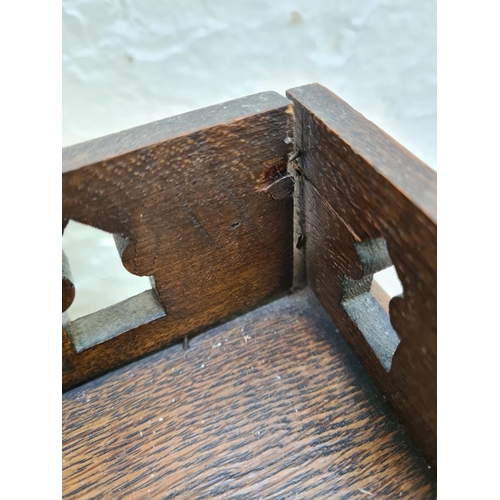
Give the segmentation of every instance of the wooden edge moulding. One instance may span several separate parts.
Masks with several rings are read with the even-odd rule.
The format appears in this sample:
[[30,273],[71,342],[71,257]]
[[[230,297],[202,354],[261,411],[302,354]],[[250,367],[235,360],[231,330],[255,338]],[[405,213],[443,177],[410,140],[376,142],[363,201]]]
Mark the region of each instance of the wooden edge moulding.
[[[72,322],[67,312],[78,290],[73,283],[69,260],[62,254],[62,379],[64,391],[175,343],[186,342],[188,338],[285,295],[309,288],[348,342],[431,465],[436,465],[436,263],[436,173],[326,88],[314,83],[287,91],[287,98],[269,91],[166,119],[63,149],[63,231],[70,219],[112,233],[124,266],[132,274],[150,277],[153,289]],[[374,274],[394,264],[404,290],[402,295],[390,299],[372,284]]]

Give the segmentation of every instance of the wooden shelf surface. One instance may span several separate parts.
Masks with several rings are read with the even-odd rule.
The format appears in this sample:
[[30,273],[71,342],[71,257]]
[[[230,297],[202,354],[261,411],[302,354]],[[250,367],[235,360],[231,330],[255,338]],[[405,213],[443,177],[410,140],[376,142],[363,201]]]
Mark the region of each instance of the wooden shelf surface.
[[435,499],[435,483],[426,463],[349,347],[311,291],[306,289],[262,307],[192,339],[188,351],[176,345],[136,362],[63,394],[63,497],[83,499],[210,499],[307,499],[311,498],[340,499]]

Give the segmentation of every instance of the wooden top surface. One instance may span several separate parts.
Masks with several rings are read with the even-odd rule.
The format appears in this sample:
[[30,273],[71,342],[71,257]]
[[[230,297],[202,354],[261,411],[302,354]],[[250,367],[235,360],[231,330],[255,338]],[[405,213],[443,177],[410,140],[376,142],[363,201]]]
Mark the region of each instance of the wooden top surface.
[[309,84],[286,91],[288,97],[295,103],[299,102],[309,110],[328,129],[328,133],[343,139],[343,147],[336,150],[336,154],[344,157],[348,157],[354,154],[362,158],[372,167],[374,171],[388,180],[402,192],[433,221],[437,222],[437,208],[436,197],[437,173],[416,157],[395,140],[333,93],[328,89],[318,84]]
[[212,498],[233,499],[266,498],[374,498],[423,499],[435,497],[427,465],[342,337],[312,294],[306,290],[267,305],[193,339],[187,352],[179,344],[63,394],[63,498],[135,498]]
[[139,149],[146,148],[159,143],[218,125],[226,125],[243,120],[253,115],[273,110],[278,107],[286,107],[291,104],[286,98],[273,91],[267,91],[199,109],[146,124],[95,139],[87,142],[65,147],[62,151],[62,173],[78,169],[94,163],[105,161]]

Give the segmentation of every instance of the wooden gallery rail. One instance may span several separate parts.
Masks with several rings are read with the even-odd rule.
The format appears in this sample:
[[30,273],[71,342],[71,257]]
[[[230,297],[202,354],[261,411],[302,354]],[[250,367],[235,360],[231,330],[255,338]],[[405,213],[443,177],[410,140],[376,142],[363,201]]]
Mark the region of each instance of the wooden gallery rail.
[[[436,433],[436,173],[324,87],[314,84],[289,90],[286,98],[270,91],[203,109],[63,149],[63,230],[70,219],[113,233],[124,267],[135,275],[152,277],[152,290],[72,322],[66,312],[75,294],[68,260],[63,256],[63,496],[67,498],[427,498],[435,497]],[[389,301],[371,285],[373,274],[394,264],[405,291]]]

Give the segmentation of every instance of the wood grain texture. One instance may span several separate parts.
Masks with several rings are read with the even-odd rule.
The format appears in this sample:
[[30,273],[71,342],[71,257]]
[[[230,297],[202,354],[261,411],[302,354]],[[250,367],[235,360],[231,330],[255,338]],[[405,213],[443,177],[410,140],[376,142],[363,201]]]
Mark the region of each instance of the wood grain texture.
[[[432,465],[436,464],[436,243],[437,224],[436,213],[436,173],[327,89],[315,84],[289,90],[287,95],[294,102],[295,124],[295,146],[301,153],[297,161],[304,178],[305,256],[308,283],[385,394]],[[373,274],[393,261],[404,289],[404,297],[393,298],[390,303],[390,319],[370,292]]]
[[152,322],[166,315],[159,301],[154,290],[147,290],[133,297],[84,317],[79,318],[71,323],[71,338],[76,352],[78,353],[107,341],[119,335],[135,328],[142,324]]
[[291,104],[284,97],[272,92],[266,92],[171,118],[75,146],[63,149],[63,226],[70,219],[113,233],[124,265],[132,274],[152,277],[165,316],[135,327],[115,337],[76,353],[68,361],[73,369],[63,374],[63,387],[67,388],[172,343],[262,303],[291,288],[293,276],[293,199],[281,188],[275,198],[262,190],[261,177],[270,164],[286,164],[291,146],[288,139],[293,132]]
[[367,374],[313,294],[306,290],[267,305],[193,339],[188,352],[176,345],[63,394],[63,497],[83,499],[170,499],[324,498],[329,499],[435,499],[435,486],[423,459]]

